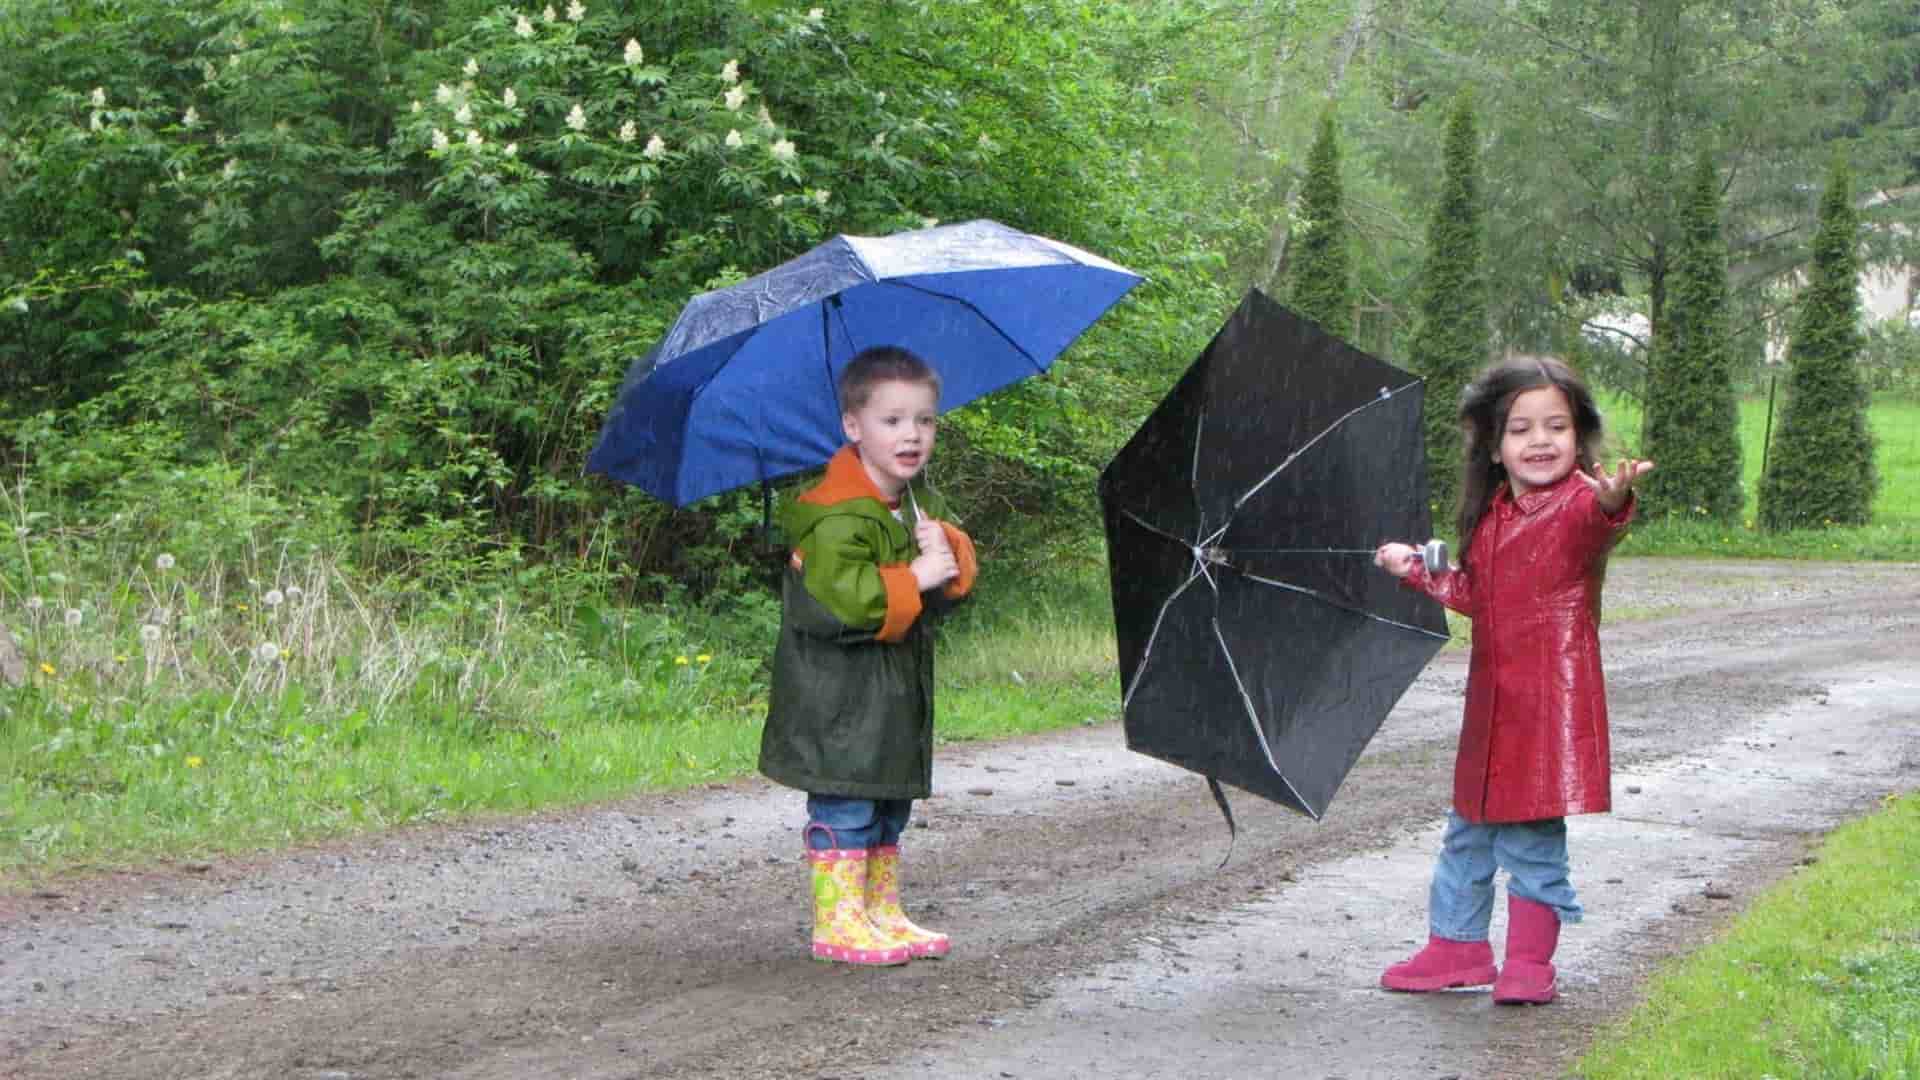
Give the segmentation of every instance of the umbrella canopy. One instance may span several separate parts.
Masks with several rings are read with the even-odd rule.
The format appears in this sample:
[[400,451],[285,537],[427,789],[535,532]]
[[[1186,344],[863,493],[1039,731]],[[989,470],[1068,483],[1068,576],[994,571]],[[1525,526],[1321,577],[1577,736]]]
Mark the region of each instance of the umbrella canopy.
[[1440,606],[1371,565],[1372,550],[1384,540],[1428,537],[1431,524],[1422,430],[1423,384],[1411,375],[1357,350],[1254,290],[1102,474],[1100,485],[1110,561],[1128,746],[1319,818],[1386,714],[1449,636]]
[[657,346],[633,364],[588,462],[588,469],[631,483],[674,505],[822,465],[843,443],[836,382],[847,361],[865,347],[890,345],[908,348],[929,362],[943,378],[942,409],[950,409],[1050,367],[1057,356],[1140,280],[1139,275],[1075,247],[983,220],[877,237],[838,236],[795,259],[737,285],[695,296]]

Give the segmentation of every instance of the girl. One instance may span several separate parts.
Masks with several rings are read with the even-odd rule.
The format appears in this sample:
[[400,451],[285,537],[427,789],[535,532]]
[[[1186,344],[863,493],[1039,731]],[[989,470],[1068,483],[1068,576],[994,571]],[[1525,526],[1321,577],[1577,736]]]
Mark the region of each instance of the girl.
[[[1467,441],[1457,525],[1461,546],[1458,570],[1431,576],[1408,544],[1387,542],[1376,551],[1375,564],[1474,621],[1465,713],[1455,766],[1453,802],[1430,890],[1430,941],[1421,951],[1383,973],[1383,987],[1420,992],[1491,983],[1498,1003],[1546,1003],[1555,997],[1553,957],[1561,923],[1577,922],[1583,914],[1568,876],[1565,816],[1610,809],[1609,740],[1597,627],[1606,557],[1632,517],[1632,484],[1652,468],[1652,462],[1623,460],[1611,476],[1596,461],[1602,421],[1588,390],[1572,370],[1557,360],[1525,358],[1494,365],[1465,389],[1460,410]],[[1488,939],[1495,870],[1508,870],[1509,921],[1505,968],[1496,969]]]

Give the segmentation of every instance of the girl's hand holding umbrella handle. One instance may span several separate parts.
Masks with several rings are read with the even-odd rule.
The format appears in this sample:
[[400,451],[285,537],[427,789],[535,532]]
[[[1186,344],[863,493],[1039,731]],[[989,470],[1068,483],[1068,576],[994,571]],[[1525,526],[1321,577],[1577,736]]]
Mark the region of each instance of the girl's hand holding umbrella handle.
[[1423,562],[1429,573],[1436,576],[1447,572],[1450,567],[1445,542],[1434,538],[1421,547],[1395,542],[1384,543],[1375,551],[1374,564],[1397,578],[1404,578],[1410,573],[1414,562]]

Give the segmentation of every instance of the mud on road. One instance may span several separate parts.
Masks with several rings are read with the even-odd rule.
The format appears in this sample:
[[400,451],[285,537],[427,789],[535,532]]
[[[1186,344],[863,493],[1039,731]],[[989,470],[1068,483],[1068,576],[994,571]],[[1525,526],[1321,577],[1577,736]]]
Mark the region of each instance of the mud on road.
[[1575,875],[1589,918],[1563,935],[1561,1001],[1541,1009],[1495,1009],[1483,994],[1390,995],[1373,988],[1379,969],[1425,939],[1424,887],[1446,802],[1466,653],[1444,652],[1404,699],[1318,825],[1242,795],[1231,861],[1219,815],[1198,778],[1124,750],[1117,722],[997,745],[945,747],[907,843],[905,895],[916,918],[955,935],[951,959],[869,971],[809,961],[800,796],[755,780],[671,795],[642,795],[590,811],[405,832],[280,855],[62,883],[0,897],[0,1076],[321,1078],[1239,1076],[1497,1077],[1547,1074],[1575,1057],[1596,1025],[1632,1004],[1652,964],[1692,946],[1795,864],[1816,836],[1892,791],[1920,788],[1920,578],[1910,566],[1616,559],[1609,578],[1603,643],[1615,733],[1615,813],[1570,821]]

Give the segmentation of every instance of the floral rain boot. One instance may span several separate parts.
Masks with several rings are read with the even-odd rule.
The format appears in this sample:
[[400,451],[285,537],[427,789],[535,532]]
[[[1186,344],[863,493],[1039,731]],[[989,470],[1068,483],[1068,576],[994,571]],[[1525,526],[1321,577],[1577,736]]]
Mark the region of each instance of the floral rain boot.
[[1554,908],[1509,893],[1508,935],[1505,963],[1493,990],[1493,1001],[1500,1004],[1545,1004],[1556,998],[1555,969],[1550,960],[1557,948],[1560,920]]
[[908,963],[911,955],[909,944],[876,928],[867,917],[868,851],[861,849],[807,850],[811,873],[814,919],[811,949],[815,959],[863,965],[888,966]]
[[943,958],[949,953],[951,943],[948,934],[928,930],[914,924],[905,914],[900,904],[898,890],[900,857],[898,845],[889,845],[871,849],[868,854],[866,892],[866,907],[869,920],[883,932],[907,942],[912,958]]
[[1479,986],[1494,982],[1498,974],[1490,945],[1487,941],[1461,942],[1430,934],[1429,943],[1412,957],[1388,968],[1381,978],[1381,985],[1387,989],[1409,992],[1428,992],[1457,987]]

